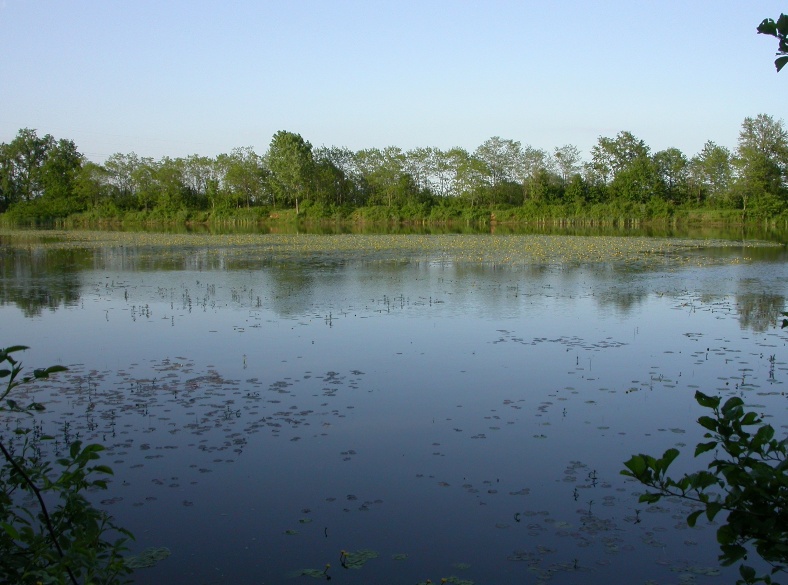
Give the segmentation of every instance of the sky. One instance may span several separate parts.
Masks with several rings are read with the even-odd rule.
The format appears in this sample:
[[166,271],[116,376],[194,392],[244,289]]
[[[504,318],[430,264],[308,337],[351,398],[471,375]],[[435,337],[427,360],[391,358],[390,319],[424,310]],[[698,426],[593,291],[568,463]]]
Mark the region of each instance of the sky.
[[655,152],[673,146],[692,157],[710,140],[734,150],[743,119],[765,113],[779,120],[788,118],[788,69],[777,75],[773,63],[778,40],[755,33],[763,18],[777,19],[788,4],[775,0],[171,0],[0,0],[0,142],[10,142],[22,128],[73,140],[89,160],[101,163],[114,152],[154,157],[213,156],[249,145],[263,155],[277,130],[296,132],[316,147],[380,148],[461,147],[471,151],[494,135],[546,150],[568,144],[578,146],[587,161],[598,138],[629,130]]

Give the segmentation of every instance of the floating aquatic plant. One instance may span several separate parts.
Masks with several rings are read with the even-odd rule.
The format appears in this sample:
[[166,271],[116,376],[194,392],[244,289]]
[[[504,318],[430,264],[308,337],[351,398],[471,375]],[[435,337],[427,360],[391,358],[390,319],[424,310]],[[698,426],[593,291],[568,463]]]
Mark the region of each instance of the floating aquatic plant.
[[361,549],[354,552],[341,551],[340,556],[340,563],[345,568],[359,569],[370,560],[379,557],[378,553],[375,551],[367,549]]
[[290,576],[297,577],[305,576],[317,579],[330,580],[331,578],[328,572],[332,565],[326,564],[323,570],[313,569],[303,569]]
[[151,547],[142,551],[139,555],[126,557],[125,564],[129,567],[133,569],[147,568],[155,566],[160,561],[170,556],[171,552],[168,548],[164,547],[157,548]]

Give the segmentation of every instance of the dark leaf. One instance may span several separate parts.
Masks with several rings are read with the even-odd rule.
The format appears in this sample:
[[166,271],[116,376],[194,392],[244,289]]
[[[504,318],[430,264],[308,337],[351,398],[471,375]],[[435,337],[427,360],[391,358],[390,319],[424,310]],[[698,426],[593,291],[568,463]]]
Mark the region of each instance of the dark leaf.
[[742,407],[744,403],[742,399],[738,397],[730,397],[725,403],[722,408],[722,412],[727,415],[729,415],[736,409]]
[[755,412],[747,412],[741,421],[741,425],[745,426],[755,424],[760,422]]
[[675,448],[671,448],[666,450],[661,460],[661,468],[663,471],[667,469],[674,460],[679,456],[680,452]]
[[764,19],[761,24],[757,28],[757,32],[760,34],[764,34],[772,36],[777,36],[777,26],[773,19]]
[[661,500],[662,495],[657,493],[645,493],[640,495],[638,501],[642,503],[656,503]]
[[[717,530],[717,540],[720,545],[732,545],[736,540],[736,534],[733,529],[729,524],[725,524]],[[711,503],[707,508],[707,515],[711,521],[715,515],[708,514],[712,507]],[[719,506],[717,506],[717,511],[719,510]]]
[[19,351],[23,351],[29,349],[29,346],[17,345],[16,346],[12,346],[7,348],[3,348],[2,353],[7,354],[13,353]]
[[701,454],[716,448],[718,442],[714,441],[704,443],[699,443],[696,447],[694,455],[696,457]]
[[709,430],[713,431],[717,431],[718,424],[717,420],[711,417],[703,416],[698,419],[698,423],[703,427]]
[[647,467],[646,463],[642,455],[633,455],[624,465],[631,471],[631,475],[625,472],[621,472],[626,475],[630,475],[636,478],[642,477],[645,471],[646,471]]
[[696,391],[695,396],[696,401],[702,406],[708,408],[718,408],[720,401],[720,397],[713,397],[706,395],[699,391]]
[[788,15],[785,14],[781,14],[776,23],[776,27],[777,31],[780,35],[782,37],[788,36]]
[[698,510],[696,511],[691,513],[687,518],[687,522],[688,526],[693,527],[696,525],[697,518],[705,511],[702,510]]
[[746,583],[751,583],[755,581],[756,572],[754,568],[741,564],[739,568],[740,574]]

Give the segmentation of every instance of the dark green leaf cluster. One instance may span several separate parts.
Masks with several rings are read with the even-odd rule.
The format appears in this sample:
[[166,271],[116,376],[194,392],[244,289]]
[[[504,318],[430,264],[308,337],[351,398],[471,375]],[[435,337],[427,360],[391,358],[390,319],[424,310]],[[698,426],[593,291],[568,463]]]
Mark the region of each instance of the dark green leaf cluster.
[[[752,546],[760,557],[772,565],[772,573],[783,571],[788,560],[788,480],[786,456],[788,441],[775,439],[773,427],[764,424],[755,412],[745,412],[743,400],[734,396],[721,405],[721,398],[697,392],[695,398],[700,405],[711,410],[713,414],[698,418],[698,423],[708,431],[704,436],[708,441],[699,443],[694,451],[696,457],[708,452],[715,452],[706,469],[685,475],[677,480],[668,476],[668,469],[680,452],[669,448],[660,459],[644,454],[635,455],[625,463],[626,469],[620,472],[655,490],[640,495],[640,502],[655,503],[665,496],[675,496],[697,502],[700,508],[688,515],[687,522],[692,527],[704,513],[710,522],[722,512],[726,514],[725,521],[716,532],[721,551],[720,559],[723,565],[730,565],[748,557],[748,546]],[[740,571],[743,583],[772,582],[769,575],[760,576],[750,567],[742,564]]]
[[[36,457],[29,430],[19,429],[15,434],[16,444],[0,439],[0,449],[4,461],[0,469],[0,575],[5,583],[98,583],[113,585],[126,582],[125,577],[132,572],[121,555],[126,549],[125,544],[133,535],[117,526],[106,512],[94,508],[84,495],[88,489],[107,489],[106,476],[113,473],[108,466],[96,463],[104,446],[97,444],[84,445],[78,440],[69,446],[68,454],[52,462]],[[20,377],[22,366],[13,354],[27,348],[13,345],[0,351],[0,379],[5,387],[0,396],[4,403],[0,409],[8,412],[28,414],[44,408],[36,402],[21,407],[15,400],[6,398],[20,384],[47,377],[66,368],[59,366],[35,370],[31,376]],[[36,441],[51,440],[46,436],[38,436]]]
[[779,42],[778,46],[777,57],[775,61],[775,66],[778,73],[788,62],[788,15],[782,13],[777,21],[770,19],[766,19],[758,26],[757,30],[759,34],[765,34],[777,38]]
[[[32,376],[27,376],[17,379],[22,370],[21,364],[11,355],[29,348],[21,345],[0,349],[0,364],[7,364],[7,367],[0,367],[0,386],[5,385],[4,389],[0,391],[0,411],[7,409],[17,412],[41,411],[45,409],[42,404],[34,402],[25,407],[21,407],[15,400],[6,398],[12,390],[21,384],[27,383],[33,380],[44,379],[55,373],[68,370],[63,366],[56,365],[43,369],[35,369]],[[5,399],[5,408],[2,404]]]

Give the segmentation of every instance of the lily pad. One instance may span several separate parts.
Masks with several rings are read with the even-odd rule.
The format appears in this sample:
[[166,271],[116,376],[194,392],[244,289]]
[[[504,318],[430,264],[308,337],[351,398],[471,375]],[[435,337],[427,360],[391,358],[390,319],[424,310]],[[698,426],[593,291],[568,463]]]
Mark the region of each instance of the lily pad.
[[341,558],[342,565],[346,568],[359,569],[368,561],[379,556],[377,552],[369,549],[362,549],[354,552],[348,552],[344,551]]
[[310,569],[303,569],[292,575],[296,577],[305,576],[317,579],[327,579],[326,570]]
[[147,568],[152,567],[162,560],[170,556],[172,551],[165,547],[156,548],[152,547],[144,550],[138,555],[126,557],[125,561],[125,565],[133,569]]

